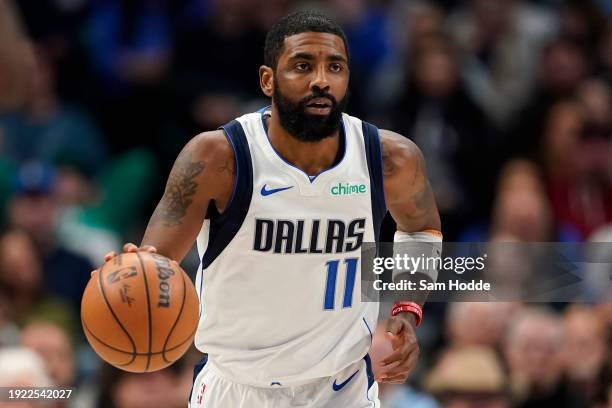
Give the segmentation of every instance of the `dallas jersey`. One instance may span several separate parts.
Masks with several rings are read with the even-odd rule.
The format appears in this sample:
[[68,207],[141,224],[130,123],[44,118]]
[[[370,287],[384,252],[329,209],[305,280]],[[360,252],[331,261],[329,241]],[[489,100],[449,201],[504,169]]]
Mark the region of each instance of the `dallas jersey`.
[[343,113],[340,130],[343,149],[342,158],[336,165],[312,177],[284,160],[275,150],[268,138],[264,120],[265,110],[242,116],[222,127],[233,148],[236,166],[234,191],[226,209],[219,215],[205,222],[196,242],[202,262],[195,282],[200,299],[200,319],[195,341],[197,348],[208,355],[209,361],[222,376],[239,383],[260,387],[294,386],[334,374],[364,358],[369,349],[378,314],[378,303],[361,302],[360,249],[362,242],[375,242],[386,210],[384,199],[381,149],[377,127]]

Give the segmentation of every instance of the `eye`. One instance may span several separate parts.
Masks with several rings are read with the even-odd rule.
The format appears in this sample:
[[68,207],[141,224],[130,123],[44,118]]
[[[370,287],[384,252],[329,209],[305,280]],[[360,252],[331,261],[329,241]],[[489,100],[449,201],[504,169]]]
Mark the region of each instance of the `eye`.
[[333,72],[338,72],[342,71],[343,68],[341,64],[337,63],[332,63],[330,66],[330,70]]
[[295,65],[296,70],[299,71],[305,72],[306,71],[309,69],[309,64],[305,62],[300,62]]

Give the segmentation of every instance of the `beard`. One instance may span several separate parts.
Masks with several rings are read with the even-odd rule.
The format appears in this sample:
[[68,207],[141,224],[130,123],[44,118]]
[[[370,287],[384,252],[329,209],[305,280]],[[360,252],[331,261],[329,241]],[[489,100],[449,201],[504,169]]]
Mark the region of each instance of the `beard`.
[[[330,94],[324,91],[316,91],[297,102],[293,102],[281,92],[277,82],[275,80],[273,95],[273,100],[278,112],[280,124],[286,131],[300,141],[309,142],[316,142],[331,136],[335,134],[339,128],[342,114],[348,102],[348,92],[339,102]],[[314,99],[321,97],[328,98],[332,103],[329,115],[313,115],[306,112],[307,104]]]

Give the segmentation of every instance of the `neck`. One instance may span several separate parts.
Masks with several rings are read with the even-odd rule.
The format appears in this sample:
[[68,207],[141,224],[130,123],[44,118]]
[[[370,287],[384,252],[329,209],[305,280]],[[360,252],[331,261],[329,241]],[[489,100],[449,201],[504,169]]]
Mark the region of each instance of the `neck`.
[[340,148],[339,129],[331,136],[316,142],[307,142],[299,140],[287,132],[281,125],[276,108],[273,105],[271,117],[265,119],[268,127],[268,137],[273,147],[283,159],[303,171],[308,175],[313,176],[333,166],[337,160]]

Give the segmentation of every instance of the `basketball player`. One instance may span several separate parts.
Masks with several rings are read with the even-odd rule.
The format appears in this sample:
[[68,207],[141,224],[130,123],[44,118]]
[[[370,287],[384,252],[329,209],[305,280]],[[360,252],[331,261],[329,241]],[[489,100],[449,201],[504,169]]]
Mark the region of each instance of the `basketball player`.
[[[202,263],[195,282],[201,301],[201,317],[194,344],[208,356],[196,369],[189,407],[257,408],[276,407],[380,407],[368,352],[378,317],[378,304],[361,302],[359,268],[360,244],[377,240],[381,222],[388,209],[399,226],[396,241],[422,240],[441,243],[439,215],[425,173],[423,158],[418,148],[404,137],[344,114],[349,82],[349,59],[347,41],[342,29],[328,17],[312,12],[298,12],[285,17],[268,32],[265,47],[265,65],[258,70],[262,92],[273,100],[270,107],[240,117],[216,130],[198,135],[187,144],[175,162],[163,196],[150,221],[140,248],[128,243],[124,251],[154,250],[172,259],[182,260],[196,239]],[[395,306],[386,328],[392,338],[394,352],[380,363],[389,369],[377,380],[402,384],[415,366],[419,352],[414,330],[422,316],[420,305],[408,300]]]

